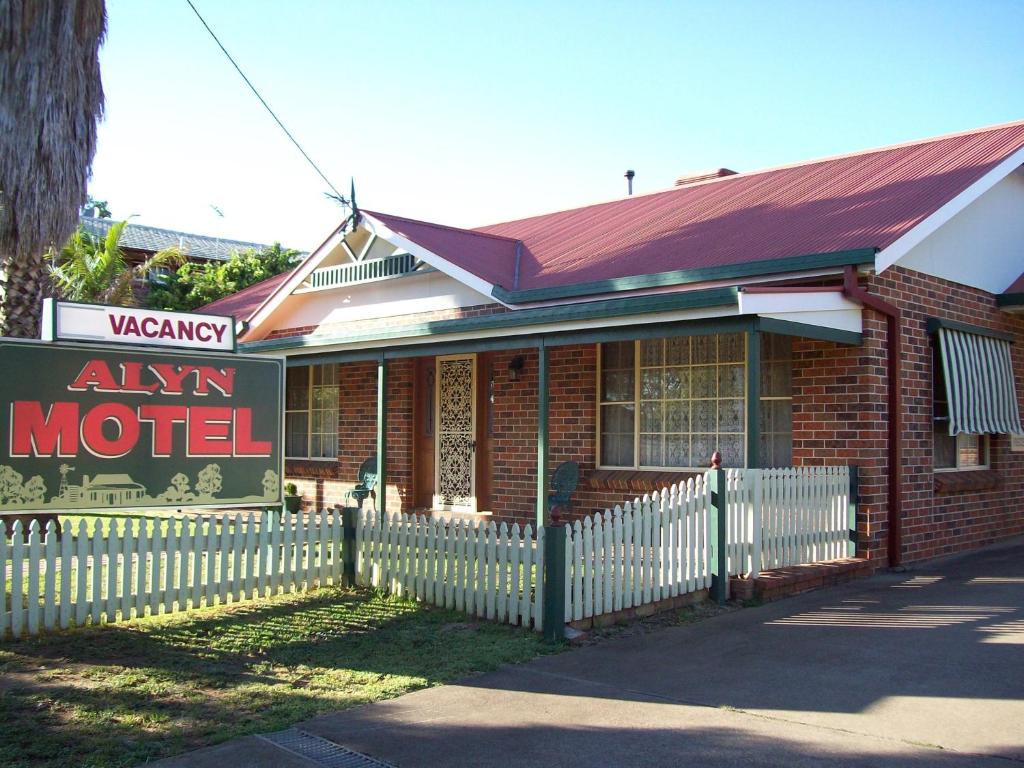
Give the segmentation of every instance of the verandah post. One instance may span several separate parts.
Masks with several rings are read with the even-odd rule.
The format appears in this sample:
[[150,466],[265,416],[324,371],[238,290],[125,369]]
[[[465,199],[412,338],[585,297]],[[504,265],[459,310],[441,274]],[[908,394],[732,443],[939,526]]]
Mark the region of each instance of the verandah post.
[[537,409],[537,477],[536,522],[538,529],[546,524],[548,515],[548,478],[547,473],[548,443],[549,399],[549,378],[548,352],[542,338],[538,347],[538,386]]
[[546,640],[554,642],[565,638],[565,530],[557,514],[548,510],[548,431],[549,409],[549,370],[548,351],[542,338],[538,344],[537,471],[537,491],[536,514],[538,530],[543,526],[544,530],[543,607],[543,633]]
[[378,501],[377,506],[381,519],[384,519],[386,508],[386,491],[387,487],[386,470],[387,405],[387,363],[382,351],[378,357],[377,374],[377,434],[376,445],[377,465]]
[[565,611],[565,583],[566,565],[565,552],[566,536],[565,525],[556,519],[544,527],[543,612],[543,630],[545,641],[556,642],[564,639],[566,618]]
[[343,584],[347,587],[353,587],[356,583],[356,536],[357,516],[361,510],[357,507],[343,506],[341,510],[342,516],[342,532],[341,553],[343,565]]
[[859,475],[858,466],[854,465],[849,465],[849,472],[848,508],[847,512],[848,532],[849,541],[848,544],[848,557],[856,557],[857,535],[857,510],[859,502]]
[[760,331],[755,329],[746,333],[746,370],[747,376],[746,399],[746,419],[747,425],[746,468],[757,468],[761,466],[760,445],[761,403],[761,391],[760,383],[762,348],[762,336]]
[[721,467],[721,454],[715,450],[712,459],[712,466],[707,475],[710,498],[708,528],[712,543],[712,550],[709,563],[712,576],[711,595],[719,605],[724,604],[728,597],[728,560],[726,548],[727,544],[727,499],[726,472]]

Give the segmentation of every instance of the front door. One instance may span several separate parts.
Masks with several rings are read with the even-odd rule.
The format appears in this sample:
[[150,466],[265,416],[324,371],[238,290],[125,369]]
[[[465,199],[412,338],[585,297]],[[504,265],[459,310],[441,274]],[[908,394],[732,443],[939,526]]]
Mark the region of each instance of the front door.
[[436,472],[433,505],[435,509],[464,512],[476,512],[475,473],[476,429],[476,355],[437,356],[436,393]]

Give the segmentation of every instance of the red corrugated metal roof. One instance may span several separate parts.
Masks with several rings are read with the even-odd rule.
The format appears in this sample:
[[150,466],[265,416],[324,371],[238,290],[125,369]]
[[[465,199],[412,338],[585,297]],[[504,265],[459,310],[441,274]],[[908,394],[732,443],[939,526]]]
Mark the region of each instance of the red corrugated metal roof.
[[514,280],[515,256],[517,243],[515,238],[462,229],[366,210],[367,214],[379,219],[393,231],[444,258],[454,254],[450,261],[492,284],[511,285]]
[[[726,266],[810,254],[886,247],[1024,145],[1024,122],[772,169],[728,176],[655,193],[463,231],[377,213],[373,214],[406,237],[484,279],[510,290],[530,290],[680,270]],[[517,283],[514,248],[473,235],[498,235],[522,242]]]
[[[509,290],[556,288],[597,281],[681,270],[722,267],[796,256],[889,246],[1024,145],[1024,121],[1000,126],[690,184],[660,192],[468,230],[368,211],[392,230],[484,280]],[[278,276],[202,309],[248,318],[284,277]]]
[[236,321],[249,320],[256,311],[278,286],[285,282],[294,270],[288,271],[264,280],[226,297],[217,300],[197,309],[197,312],[201,313],[235,317]]

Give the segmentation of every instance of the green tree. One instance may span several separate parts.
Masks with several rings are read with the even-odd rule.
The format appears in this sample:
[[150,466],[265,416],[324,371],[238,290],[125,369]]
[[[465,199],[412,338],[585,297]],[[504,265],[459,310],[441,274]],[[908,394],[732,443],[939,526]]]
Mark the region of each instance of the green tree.
[[104,239],[97,238],[79,228],[59,253],[52,253],[48,256],[50,276],[58,293],[63,299],[130,307],[137,303],[132,281],[147,279],[151,271],[158,268],[173,268],[183,263],[183,257],[177,248],[165,249],[154,254],[139,264],[132,266],[128,265],[118,242],[127,220],[112,225]]
[[293,268],[300,254],[297,250],[283,248],[278,242],[262,250],[249,249],[233,253],[225,262],[187,263],[170,276],[165,285],[153,287],[145,300],[149,308],[175,310],[191,310],[237,292],[249,286]]
[[4,281],[0,298],[0,334],[30,338],[38,336],[41,300],[51,292],[43,254],[67,239],[77,226],[79,209],[86,197],[86,184],[96,147],[97,122],[104,108],[98,51],[107,26],[104,0],[32,0],[28,2],[0,2],[0,275]]

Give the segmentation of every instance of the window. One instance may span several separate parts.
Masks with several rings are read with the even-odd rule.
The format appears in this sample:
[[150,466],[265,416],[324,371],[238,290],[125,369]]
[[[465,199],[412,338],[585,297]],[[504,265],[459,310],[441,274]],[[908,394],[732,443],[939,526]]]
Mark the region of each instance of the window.
[[337,458],[338,439],[338,366],[331,364],[291,368],[287,369],[286,398],[285,453],[288,458]]
[[792,337],[769,334],[762,334],[760,384],[761,398],[760,435],[760,464],[764,467],[787,467],[792,465],[792,423],[793,415],[792,380]]
[[950,412],[940,350],[937,344],[933,350],[933,453],[935,470],[963,470],[987,468],[989,464],[989,439],[987,435],[963,433],[949,435]]
[[[708,466],[713,451],[720,450],[724,466],[745,466],[746,416],[746,354],[744,333],[713,336],[678,337],[601,344],[599,383],[599,465],[606,468],[655,469],[696,469]],[[787,337],[762,334],[762,379],[761,438],[762,464],[766,466],[789,466],[792,461],[792,383],[791,340]]]
[[745,407],[745,350],[743,334],[727,334],[719,336],[678,337],[602,344],[600,386],[600,465],[619,468],[685,468],[706,466],[714,450],[721,450],[725,465],[742,466],[744,462]]

